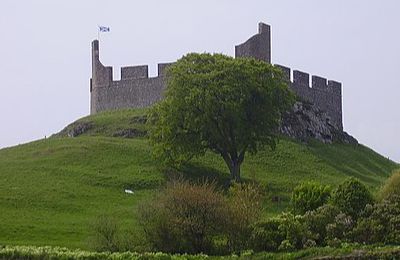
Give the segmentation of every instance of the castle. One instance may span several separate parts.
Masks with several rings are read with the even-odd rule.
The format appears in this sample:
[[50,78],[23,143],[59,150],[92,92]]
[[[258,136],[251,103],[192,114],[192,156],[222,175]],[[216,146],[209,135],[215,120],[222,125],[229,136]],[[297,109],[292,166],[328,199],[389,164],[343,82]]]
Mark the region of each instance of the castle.
[[[91,105],[90,113],[93,114],[103,111],[125,108],[142,108],[150,106],[158,101],[162,99],[165,86],[165,68],[172,63],[164,63],[158,64],[158,75],[155,77],[148,77],[148,65],[121,67],[121,80],[115,81],[113,77],[112,67],[105,66],[100,62],[99,55],[99,43],[97,39],[92,42],[92,77],[90,81]],[[274,64],[282,69],[290,83],[291,89],[303,100],[313,103],[321,110],[327,113],[331,120],[329,123],[333,125],[338,129],[343,130],[342,117],[342,106],[341,83],[321,77],[312,75],[310,87],[310,74],[295,69],[291,77],[291,69],[285,66]],[[250,38],[245,42],[239,45],[235,46],[235,57],[252,57],[266,62],[271,64],[271,33],[270,26],[263,23],[259,23],[258,33]]]

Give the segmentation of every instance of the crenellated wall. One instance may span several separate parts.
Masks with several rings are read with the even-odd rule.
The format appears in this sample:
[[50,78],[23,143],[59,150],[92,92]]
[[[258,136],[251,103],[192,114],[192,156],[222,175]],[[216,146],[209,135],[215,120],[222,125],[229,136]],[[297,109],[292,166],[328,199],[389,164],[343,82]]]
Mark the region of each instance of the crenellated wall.
[[[148,65],[121,67],[121,80],[115,81],[113,79],[112,67],[105,66],[101,63],[99,55],[99,42],[95,39],[92,43],[92,77],[90,80],[91,102],[91,115],[102,111],[125,108],[141,108],[150,106],[162,99],[163,92],[165,88],[165,68],[173,63],[162,63],[158,64],[158,75],[155,77],[148,77]],[[342,104],[341,83],[313,75],[310,82],[310,77],[308,73],[296,70],[291,71],[287,66],[275,65],[282,69],[288,80],[292,89],[297,95],[303,99],[313,103],[328,114],[331,118],[331,123],[340,129],[343,129],[342,122]],[[252,57],[266,62],[271,63],[271,31],[270,26],[259,22],[258,33],[250,38],[245,42],[239,45],[235,46],[235,57]]]
[[112,67],[106,67],[99,61],[99,44],[97,40],[92,42],[92,68],[91,89],[91,115],[102,111],[126,108],[142,108],[150,106],[161,99],[165,84],[164,80],[165,68],[171,63],[166,63],[158,64],[158,75],[155,77],[148,77],[148,66],[146,65],[123,67],[121,69],[121,80],[114,81],[113,78]]
[[311,86],[310,83],[310,74],[297,70],[293,70],[293,76],[291,76],[291,69],[285,66],[274,64],[283,71],[290,83],[291,88],[299,97],[316,105],[330,116],[332,121],[330,122],[342,130],[343,129],[342,120],[342,104],[341,83],[318,76],[313,75],[311,78]]

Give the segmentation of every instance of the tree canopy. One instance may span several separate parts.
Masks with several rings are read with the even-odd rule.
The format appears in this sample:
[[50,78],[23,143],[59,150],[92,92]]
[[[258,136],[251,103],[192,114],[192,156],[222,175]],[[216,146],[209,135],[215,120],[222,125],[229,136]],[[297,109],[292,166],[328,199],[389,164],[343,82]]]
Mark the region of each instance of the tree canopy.
[[240,167],[247,152],[254,153],[266,145],[275,148],[281,115],[290,108],[294,101],[294,96],[288,87],[287,81],[280,69],[262,61],[246,58],[234,58],[220,54],[201,54],[191,53],[181,58],[167,69],[167,87],[165,93],[165,98],[152,108],[149,115],[150,131],[150,139],[154,147],[155,154],[168,163],[178,165],[196,156],[203,155],[208,149],[222,156],[230,171],[232,180],[240,180]]

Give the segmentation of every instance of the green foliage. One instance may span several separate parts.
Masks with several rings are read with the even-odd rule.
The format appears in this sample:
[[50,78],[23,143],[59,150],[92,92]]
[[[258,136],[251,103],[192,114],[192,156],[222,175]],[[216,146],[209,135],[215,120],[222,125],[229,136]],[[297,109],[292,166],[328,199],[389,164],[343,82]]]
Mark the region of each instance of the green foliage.
[[168,183],[164,191],[154,200],[149,203],[144,204],[142,208],[141,223],[148,240],[152,244],[154,249],[166,252],[185,252],[189,253],[212,252],[213,248],[213,239],[222,232],[228,213],[226,206],[226,201],[222,194],[217,190],[215,184],[207,182],[199,184],[192,184],[186,181],[179,180]]
[[400,196],[395,194],[380,202],[369,206],[367,206],[363,215],[358,221],[356,226],[353,231],[353,236],[355,241],[358,242],[371,244],[375,243],[396,244],[400,244]]
[[364,218],[360,218],[357,223],[356,227],[351,231],[351,235],[357,243],[358,242],[370,244],[381,243],[384,241],[385,233],[384,234],[385,228],[378,220],[374,219]]
[[229,256],[210,256],[202,254],[196,255],[180,254],[170,254],[158,252],[154,253],[137,253],[133,252],[115,253],[105,252],[99,253],[80,250],[71,250],[66,248],[54,247],[11,246],[0,247],[0,259],[3,260],[84,260],[151,260],[175,260],[228,259],[282,259],[286,260],[319,258],[328,259],[332,258],[337,259],[398,259],[400,256],[400,246],[383,246],[385,247],[359,245],[355,244],[339,248],[323,247],[325,248],[310,248],[289,253],[285,252],[277,253],[264,253],[252,254],[252,252],[245,252],[239,256],[235,255]]
[[[165,252],[213,253],[217,252],[239,252],[249,248],[249,237],[252,231],[252,225],[259,220],[262,207],[262,195],[258,186],[254,184],[233,184],[228,193],[228,199],[219,191],[213,183],[205,182],[198,184],[193,184],[186,181],[180,180],[169,183],[164,191],[153,200],[149,201],[142,206],[140,212],[141,224],[148,240],[151,244],[153,250],[159,250]],[[222,244],[217,244],[222,241]]]
[[74,250],[58,247],[48,247],[50,246],[43,247],[21,246],[6,246],[4,247],[0,246],[0,259],[3,260],[136,260],[140,259],[153,260],[151,259],[160,260],[193,260],[210,259],[207,255],[200,254],[196,255],[190,255],[186,254],[178,255],[179,254],[173,255],[160,252],[153,253],[149,252],[147,253],[125,252],[121,253],[101,252],[93,252],[80,250],[78,249]]
[[386,181],[383,187],[381,188],[380,193],[379,195],[381,199],[386,199],[393,195],[399,195],[400,197],[400,170],[399,170],[395,172],[386,180]]
[[245,183],[241,184],[237,183],[233,183],[228,192],[228,204],[229,214],[225,220],[227,224],[225,232],[228,238],[228,243],[229,251],[236,252],[250,248],[250,242],[249,237],[251,236],[253,229],[253,224],[259,221],[261,215],[263,196],[261,189],[256,183]]
[[112,216],[102,215],[96,219],[92,225],[92,231],[93,233],[90,242],[90,246],[96,251],[100,252],[105,251],[116,252],[120,250],[122,241],[119,232],[116,220]]
[[334,222],[330,224],[327,225],[326,229],[327,233],[326,238],[327,244],[330,246],[339,246],[342,242],[346,242],[350,241],[350,235],[349,235],[352,230],[354,226],[354,222],[350,215],[349,216],[343,213],[339,213],[335,218]]
[[308,211],[316,209],[326,203],[330,197],[331,190],[329,186],[322,185],[318,183],[314,182],[305,182],[295,187],[295,188],[292,194],[291,202],[294,214],[303,214]]
[[325,241],[327,233],[326,229],[328,225],[334,223],[336,216],[340,213],[339,209],[329,204],[325,204],[315,210],[306,212],[303,219],[307,229],[311,232],[311,236],[315,239],[316,244],[320,246],[325,245]]
[[281,244],[279,248],[280,249],[284,250],[285,248],[290,249],[299,249],[304,248],[305,243],[309,240],[312,240],[312,236],[311,232],[307,228],[307,227],[304,223],[302,216],[297,216],[290,213],[283,213],[280,217],[281,222],[278,229],[285,236],[285,240]]
[[351,216],[344,214],[336,207],[330,204],[326,204],[315,210],[306,212],[303,216],[296,216],[291,213],[284,213],[278,218],[272,218],[255,225],[253,231],[251,238],[252,244],[252,249],[256,251],[291,251],[297,249],[319,246],[328,245],[332,247],[339,247],[347,244],[356,242],[366,244],[400,244],[400,196],[394,195],[388,199],[373,205],[368,204],[356,223]]
[[164,99],[151,110],[149,120],[150,126],[150,135],[156,154],[166,162],[177,165],[190,159],[195,156],[204,155],[207,149],[222,156],[228,167],[233,179],[240,180],[240,166],[244,159],[246,152],[255,153],[266,145],[275,147],[277,138],[276,131],[279,125],[282,113],[289,109],[294,101],[294,96],[289,89],[283,74],[280,69],[264,62],[253,59],[243,58],[237,59],[220,54],[197,54],[193,53],[185,56],[168,68],[167,88]]
[[266,220],[258,223],[253,227],[250,242],[251,240],[251,248],[257,252],[262,251],[277,251],[282,242],[285,238],[284,234],[278,230],[281,223],[280,218],[270,218]]
[[373,204],[373,198],[367,187],[355,178],[350,178],[338,186],[333,192],[332,197],[332,201],[333,205],[337,206],[343,213],[350,215],[353,219],[357,219],[360,215],[364,209],[367,204]]
[[258,251],[292,251],[296,249],[300,249],[316,245],[311,233],[305,224],[302,216],[296,216],[291,213],[282,213],[278,218],[271,218],[265,221],[260,222],[255,225],[251,237],[251,241],[252,249]]
[[283,240],[278,248],[279,251],[287,251],[285,252],[290,251],[288,252],[293,251],[296,249],[295,247],[290,240]]

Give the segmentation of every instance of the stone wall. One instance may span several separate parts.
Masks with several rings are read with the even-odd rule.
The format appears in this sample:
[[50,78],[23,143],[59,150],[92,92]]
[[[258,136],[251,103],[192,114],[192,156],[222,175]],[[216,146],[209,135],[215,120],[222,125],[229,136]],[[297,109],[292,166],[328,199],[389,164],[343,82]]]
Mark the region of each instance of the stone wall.
[[298,70],[293,70],[293,74],[291,77],[291,69],[281,65],[275,65],[283,71],[290,83],[291,89],[302,99],[314,104],[329,115],[331,121],[330,123],[343,131],[342,118],[342,104],[341,83],[321,77],[313,75],[311,78],[311,86],[310,83],[310,78],[309,74]]
[[97,40],[92,42],[92,63],[91,94],[91,115],[102,111],[126,108],[142,108],[150,106],[161,99],[165,84],[165,68],[171,63],[158,64],[158,76],[149,78],[148,75],[148,65],[121,67],[121,80],[115,81],[113,79],[112,67],[106,67],[100,62],[99,55],[99,44]]
[[[115,82],[113,79],[112,67],[106,67],[100,62],[99,55],[99,42],[96,40],[92,42],[92,77],[90,81],[91,101],[91,115],[102,111],[125,108],[141,108],[150,106],[158,101],[162,99],[163,92],[165,88],[165,68],[172,63],[166,63],[158,64],[158,77],[148,78],[148,65],[121,67],[121,80]],[[309,74],[297,70],[293,70],[293,76],[290,68],[279,65],[274,65],[281,68],[285,74],[293,91],[303,100],[313,103],[328,115],[331,121],[330,123],[334,125],[339,129],[343,129],[342,122],[342,106],[341,83],[318,76],[311,76],[311,86]],[[240,45],[235,46],[235,57],[252,57],[266,62],[271,63],[271,31],[270,26],[259,22],[258,33]]]
[[271,35],[270,26],[263,23],[259,23],[258,33],[250,38],[245,42],[239,45],[235,46],[235,57],[252,57],[266,62],[271,64]]

